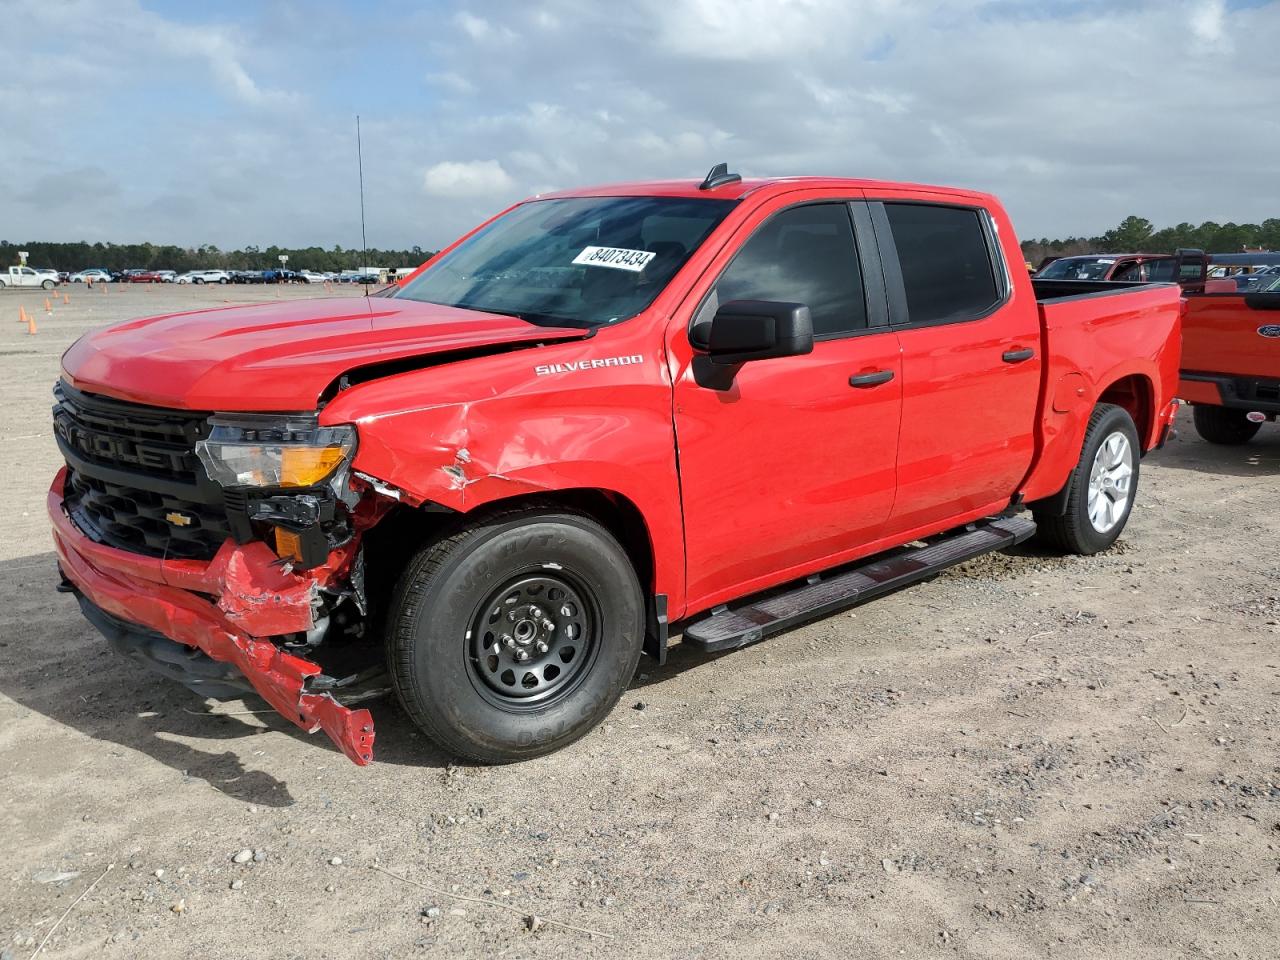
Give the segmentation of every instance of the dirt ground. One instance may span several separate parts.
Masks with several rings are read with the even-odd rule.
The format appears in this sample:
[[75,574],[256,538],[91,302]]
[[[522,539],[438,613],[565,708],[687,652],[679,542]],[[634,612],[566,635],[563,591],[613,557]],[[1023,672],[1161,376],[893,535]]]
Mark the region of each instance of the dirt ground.
[[[1184,416],[1182,437],[1144,462],[1137,509],[1122,541],[1104,557],[1060,559],[1028,550],[981,559],[923,585],[733,654],[711,657],[676,648],[664,669],[647,665],[607,723],[566,752],[504,769],[457,766],[418,735],[391,701],[376,703],[377,763],[362,770],[253,702],[214,704],[129,668],[80,617],[74,600],[57,592],[43,496],[58,462],[48,417],[59,355],[78,334],[111,321],[178,308],[318,292],[250,287],[73,289],[46,316],[43,293],[0,292],[0,480],[9,492],[0,560],[0,958],[28,958],[55,926],[41,957],[173,958],[554,957],[1266,958],[1280,955],[1280,428],[1270,425],[1246,448],[1218,449],[1198,441]],[[15,322],[19,303],[36,314],[37,335]],[[533,916],[598,931],[594,934],[525,918]]]

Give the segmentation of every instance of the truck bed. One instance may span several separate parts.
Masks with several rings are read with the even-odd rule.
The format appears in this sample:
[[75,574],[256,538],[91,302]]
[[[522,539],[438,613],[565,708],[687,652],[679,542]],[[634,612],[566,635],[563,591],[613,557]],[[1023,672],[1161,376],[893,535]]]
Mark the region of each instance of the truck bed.
[[1159,444],[1165,428],[1162,413],[1178,377],[1178,350],[1165,347],[1178,342],[1181,290],[1176,284],[1156,283],[1032,279],[1041,321],[1041,354],[1044,360],[1039,436],[1042,443],[1024,491],[1029,501],[1060,490],[1077,459],[1090,409],[1098,401],[1123,405],[1134,415],[1143,452]]

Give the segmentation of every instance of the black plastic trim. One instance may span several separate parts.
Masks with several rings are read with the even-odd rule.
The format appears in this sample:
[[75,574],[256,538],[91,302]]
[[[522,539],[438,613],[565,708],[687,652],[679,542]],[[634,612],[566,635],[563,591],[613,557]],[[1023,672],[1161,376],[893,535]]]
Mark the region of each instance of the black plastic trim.
[[[1280,413],[1280,379],[1253,377],[1241,377],[1194,371],[1180,371],[1180,378],[1187,381],[1210,383],[1218,388],[1220,403],[1214,405],[1232,409],[1270,413]],[[1259,390],[1267,392],[1268,396],[1258,397]],[[1270,399],[1273,392],[1277,399]]]
[[668,594],[656,594],[648,598],[646,605],[646,630],[643,648],[643,652],[655,660],[659,666],[665,664],[668,652],[669,634]]
[[869,331],[882,330],[890,325],[890,319],[885,276],[870,210],[866,201],[850,201],[849,208],[853,223],[856,246],[862,274]]
[[1152,283],[1141,281],[1105,281],[1040,279],[1032,278],[1032,285],[1038,303],[1047,304],[1076,301],[1135,292],[1152,288],[1169,287],[1178,289],[1178,285],[1173,283]]

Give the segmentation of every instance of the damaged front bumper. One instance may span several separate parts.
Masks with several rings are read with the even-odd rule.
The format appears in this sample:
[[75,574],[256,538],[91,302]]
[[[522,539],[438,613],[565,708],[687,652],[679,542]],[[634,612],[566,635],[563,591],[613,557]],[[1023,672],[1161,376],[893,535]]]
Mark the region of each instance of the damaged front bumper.
[[213,660],[234,666],[255,691],[291,722],[310,733],[323,729],[344,754],[360,766],[372,762],[375,727],[369,710],[344,707],[330,694],[312,688],[324,679],[319,665],[278,648],[268,637],[307,631],[314,627],[312,600],[319,589],[346,578],[357,558],[355,541],[333,551],[324,565],[296,573],[260,541],[238,544],[229,539],[209,562],[143,556],[94,542],[78,529],[62,507],[66,469],[59,471],[48,494],[48,508],[61,571],[80,596],[115,620],[133,624],[203,653]]

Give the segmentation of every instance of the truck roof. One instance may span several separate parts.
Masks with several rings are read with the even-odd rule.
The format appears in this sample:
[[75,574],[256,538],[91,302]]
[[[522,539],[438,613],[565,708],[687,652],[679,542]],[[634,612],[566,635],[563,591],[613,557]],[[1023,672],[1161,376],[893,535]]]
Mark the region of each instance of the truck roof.
[[995,201],[991,195],[961,188],[869,179],[812,176],[746,178],[707,189],[700,188],[703,181],[696,179],[660,180],[606,184],[538,194],[537,199],[581,197],[624,196],[652,196],[727,199],[737,200],[760,192],[779,193],[802,189],[826,188],[927,191],[988,203]]

